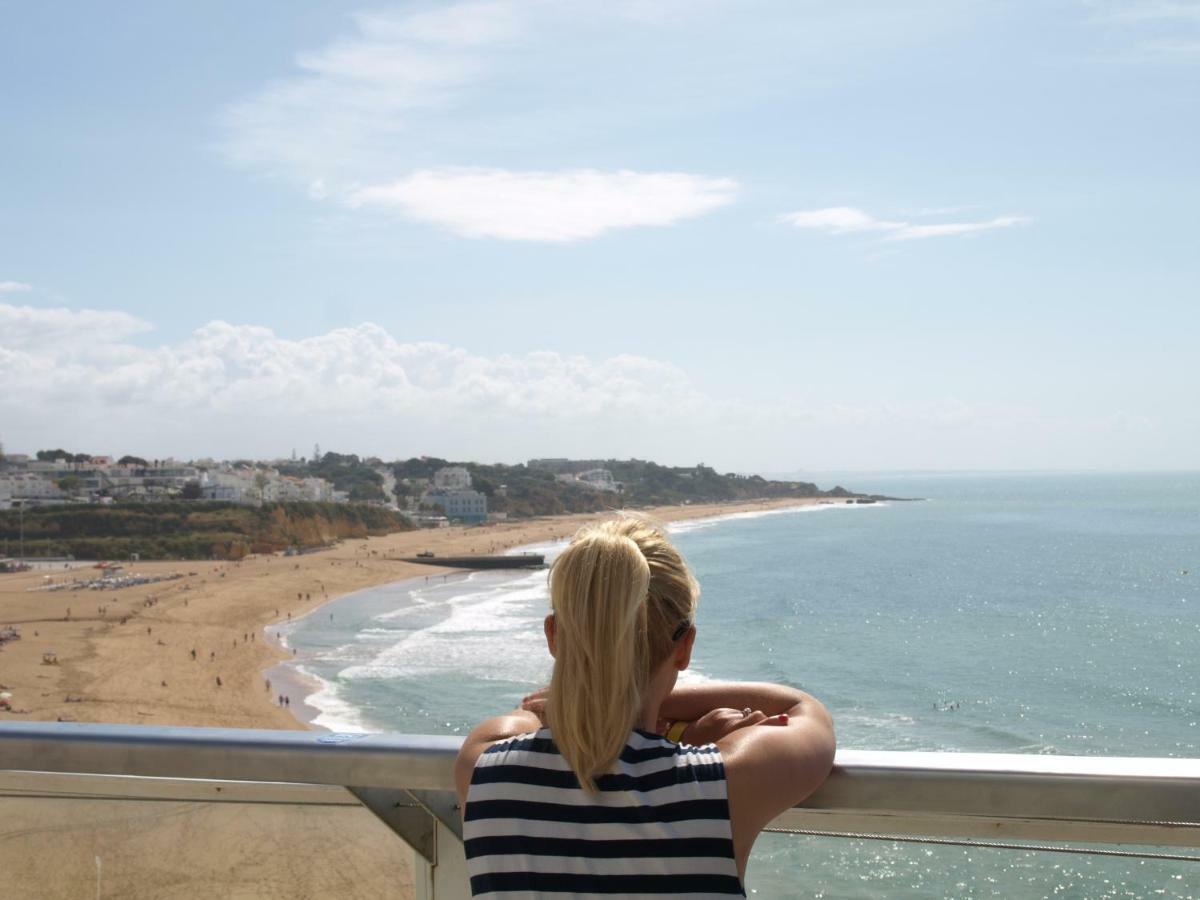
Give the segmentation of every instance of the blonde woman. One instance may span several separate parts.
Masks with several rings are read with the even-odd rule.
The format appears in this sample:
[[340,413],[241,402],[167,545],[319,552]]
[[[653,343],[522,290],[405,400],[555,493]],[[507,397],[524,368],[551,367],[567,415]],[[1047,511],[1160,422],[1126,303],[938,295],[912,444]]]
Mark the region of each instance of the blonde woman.
[[622,518],[583,529],[556,560],[550,574],[551,613],[543,626],[555,667],[549,688],[526,698],[521,708],[479,724],[465,740],[456,763],[457,790],[463,805],[465,846],[473,896],[503,897],[653,895],[744,896],[743,877],[753,843],[764,826],[814,791],[831,769],[835,743],[831,719],[820,702],[794,688],[756,683],[676,685],[678,673],[688,667],[696,634],[694,619],[699,588],[681,556],[660,528],[637,518]]

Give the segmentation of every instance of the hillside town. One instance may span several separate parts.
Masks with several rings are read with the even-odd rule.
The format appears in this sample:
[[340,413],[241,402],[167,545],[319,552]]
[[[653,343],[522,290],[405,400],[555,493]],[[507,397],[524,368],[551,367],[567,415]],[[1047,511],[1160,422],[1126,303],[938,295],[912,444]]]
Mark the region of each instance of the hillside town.
[[0,570],[25,567],[30,560],[241,559],[257,553],[306,553],[346,539],[423,529],[478,526],[557,515],[674,505],[803,500],[816,503],[871,503],[875,500],[837,486],[824,492],[811,482],[767,480],[757,475],[720,473],[708,465],[668,466],[645,460],[535,458],[516,464],[457,461],[427,455],[386,461],[374,456],[321,451],[270,460],[146,459],[131,455],[118,457],[56,449],[6,454],[0,444]]
[[[185,462],[169,459],[149,461],[131,457],[87,456],[78,453],[44,459],[23,454],[0,456],[0,510],[78,504],[149,503],[167,501],[218,501],[249,505],[283,502],[347,503],[356,500],[350,491],[337,489],[332,481],[321,477],[286,474],[294,459],[263,463],[204,460]],[[463,466],[448,466],[438,469],[431,479],[407,478],[400,491],[393,470],[381,464],[372,470],[378,476],[379,498],[360,500],[406,513],[418,524],[433,525],[454,521],[469,525],[489,520],[487,496],[472,488],[472,474]]]
[[281,475],[277,469],[269,465],[238,465],[210,460],[184,463],[171,459],[148,461],[128,458],[117,461],[108,456],[38,459],[22,454],[9,454],[0,461],[0,510],[25,502],[30,506],[78,503],[148,502],[167,500],[214,500],[251,504],[286,501],[343,502],[349,498],[323,478],[300,478]]
[[[595,504],[583,496],[624,495],[627,485],[615,478],[611,469],[593,462],[551,458],[533,459],[513,467],[487,466],[422,457],[399,463],[386,463],[378,458],[326,452],[315,446],[311,458],[293,456],[271,460],[157,459],[75,453],[60,449],[6,454],[0,444],[0,510],[87,505],[181,502],[220,502],[254,506],[276,503],[363,503],[400,512],[417,525],[431,527],[448,523],[475,524],[507,518],[517,496],[528,496],[530,482],[554,485],[567,504]],[[697,475],[714,474],[702,467],[670,469],[670,476],[683,485]]]

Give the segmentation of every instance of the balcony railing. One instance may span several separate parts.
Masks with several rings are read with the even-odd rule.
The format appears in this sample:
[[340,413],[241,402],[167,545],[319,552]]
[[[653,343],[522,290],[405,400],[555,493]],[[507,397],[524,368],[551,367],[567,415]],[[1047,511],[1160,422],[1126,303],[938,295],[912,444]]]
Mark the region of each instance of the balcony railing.
[[[454,897],[467,895],[459,815],[453,790],[452,765],[461,739],[453,737],[76,724],[0,722],[0,805],[5,798],[45,798],[201,801],[208,804],[239,803],[368,808],[414,850],[416,895]],[[1200,760],[841,750],[831,777],[807,802],[776,819],[771,829],[811,834],[956,843],[1200,861]]]

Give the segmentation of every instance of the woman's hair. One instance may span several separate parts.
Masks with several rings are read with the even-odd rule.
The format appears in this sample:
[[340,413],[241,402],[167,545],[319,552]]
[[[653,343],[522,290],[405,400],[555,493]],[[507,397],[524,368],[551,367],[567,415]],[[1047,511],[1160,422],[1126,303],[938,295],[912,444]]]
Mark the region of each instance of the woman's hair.
[[555,561],[550,572],[550,594],[555,623],[555,663],[545,711],[556,745],[586,791],[595,791],[594,776],[610,769],[624,747],[641,707],[651,672],[669,656],[680,629],[693,621],[699,588],[681,555],[658,526],[639,518],[623,517],[583,528]]

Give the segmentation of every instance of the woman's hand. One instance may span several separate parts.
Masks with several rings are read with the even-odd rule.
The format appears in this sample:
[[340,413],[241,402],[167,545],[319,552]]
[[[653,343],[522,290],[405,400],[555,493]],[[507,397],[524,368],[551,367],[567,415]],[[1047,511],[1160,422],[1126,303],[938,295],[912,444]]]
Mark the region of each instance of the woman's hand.
[[775,726],[786,726],[789,718],[786,713],[774,716],[768,716],[760,710],[726,708],[722,707],[710,711],[687,726],[680,739],[681,743],[700,745],[712,743],[739,729],[758,725]]
[[546,726],[545,710],[548,692],[548,688],[542,688],[522,698],[520,708],[536,715],[543,726]]
[[[768,717],[762,710],[723,708],[711,710],[687,726],[680,739],[683,744],[702,745],[714,742],[739,729],[756,725],[775,726],[786,726],[789,718],[786,713]],[[542,725],[546,725],[545,712],[548,688],[542,688],[523,697],[519,708],[537,716]],[[666,719],[659,719],[658,726],[659,733],[665,734],[670,724]]]

